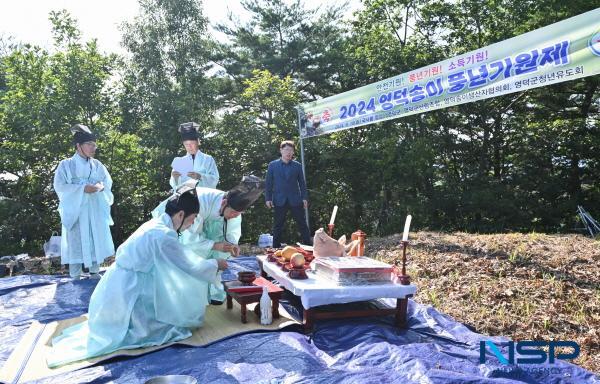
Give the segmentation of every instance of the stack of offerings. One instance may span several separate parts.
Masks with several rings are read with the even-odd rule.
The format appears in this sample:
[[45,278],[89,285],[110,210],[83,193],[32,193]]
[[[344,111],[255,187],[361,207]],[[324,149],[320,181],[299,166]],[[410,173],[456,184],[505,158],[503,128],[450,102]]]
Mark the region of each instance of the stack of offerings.
[[363,256],[357,257],[318,257],[313,262],[316,274],[331,280],[335,282],[339,285],[363,285],[392,283],[392,266],[382,262]]

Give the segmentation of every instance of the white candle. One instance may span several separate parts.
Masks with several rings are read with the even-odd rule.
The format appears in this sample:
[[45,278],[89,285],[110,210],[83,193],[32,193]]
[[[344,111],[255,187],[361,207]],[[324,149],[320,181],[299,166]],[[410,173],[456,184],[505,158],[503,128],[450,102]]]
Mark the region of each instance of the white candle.
[[406,219],[402,241],[407,241],[408,239],[408,234],[411,221],[412,217],[411,215],[408,215]]
[[330,220],[329,224],[334,224],[334,223],[336,216],[338,208],[338,207],[336,204],[333,209],[332,215]]

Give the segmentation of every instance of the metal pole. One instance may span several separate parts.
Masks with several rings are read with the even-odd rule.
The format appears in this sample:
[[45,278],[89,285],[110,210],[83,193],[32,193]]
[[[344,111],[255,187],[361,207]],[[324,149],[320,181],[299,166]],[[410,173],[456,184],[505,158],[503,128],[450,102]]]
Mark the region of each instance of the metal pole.
[[[300,109],[296,107],[297,115],[297,119],[298,129],[300,140],[300,153],[303,175],[306,187],[307,186],[306,177],[305,165],[304,150],[302,134],[301,128]],[[306,207],[305,210],[305,217],[307,226],[310,232],[310,227],[308,213],[308,207]]]

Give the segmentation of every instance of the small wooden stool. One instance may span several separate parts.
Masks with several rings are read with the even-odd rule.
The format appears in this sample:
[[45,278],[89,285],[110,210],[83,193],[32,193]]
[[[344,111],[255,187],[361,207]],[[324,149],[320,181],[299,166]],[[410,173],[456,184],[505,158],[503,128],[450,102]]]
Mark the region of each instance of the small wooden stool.
[[[233,298],[241,305],[241,323],[247,323],[247,312],[246,305],[252,303],[259,303],[263,292],[242,293],[229,291],[229,288],[234,288],[235,286],[239,286],[239,281],[229,281],[223,283],[227,295],[226,298],[227,302],[226,309],[233,309]],[[253,284],[261,287],[266,286],[272,302],[272,314],[274,319],[279,318],[280,317],[278,309],[280,300],[282,296],[283,290],[266,279],[262,277],[257,277]],[[258,311],[259,305],[257,305],[254,311],[261,315]]]

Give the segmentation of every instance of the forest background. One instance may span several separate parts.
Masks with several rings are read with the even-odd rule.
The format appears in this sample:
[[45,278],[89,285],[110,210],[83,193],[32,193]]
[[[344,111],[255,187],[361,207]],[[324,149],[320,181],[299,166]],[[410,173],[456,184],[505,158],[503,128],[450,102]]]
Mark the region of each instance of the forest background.
[[[98,134],[98,158],[106,165],[114,181],[113,236],[117,246],[150,216],[151,210],[168,195],[171,158],[184,153],[176,129],[181,122],[196,121],[201,125],[201,150],[215,157],[221,176],[218,189],[229,190],[247,173],[264,176],[268,162],[278,157],[278,143],[284,139],[298,140],[294,105],[352,89],[498,42],[599,7],[599,0],[527,0],[518,2],[503,0],[365,0],[349,20],[339,19],[348,4],[338,3],[311,9],[300,1],[250,0],[241,1],[249,16],[247,21],[231,20],[215,27],[221,37],[214,37],[199,0],[140,0],[140,14],[121,26],[124,55],[101,53],[95,40],[83,41],[77,22],[65,9],[50,13],[54,46],[48,49],[3,37],[0,43],[0,255],[23,253],[41,254],[42,244],[61,227],[52,180],[59,161],[74,154],[68,127],[80,121]],[[593,214],[600,215],[600,90],[599,75],[308,139],[305,143],[311,231],[327,223],[333,205],[339,205],[336,233],[350,233],[359,227],[373,237],[401,232],[406,214],[412,214],[415,229],[487,233],[524,232],[568,233],[577,230],[577,205],[582,205]],[[260,202],[243,216],[243,241],[256,242],[259,234],[271,231],[271,212]]]

